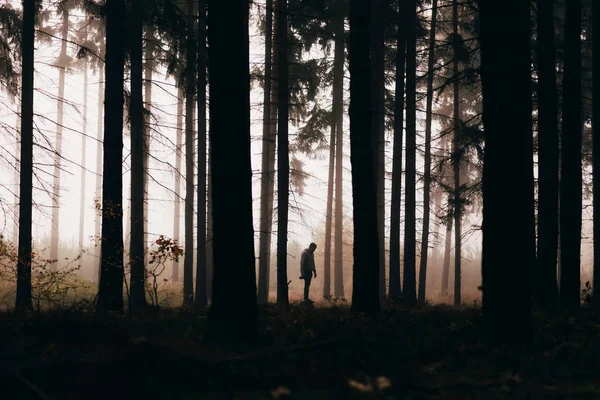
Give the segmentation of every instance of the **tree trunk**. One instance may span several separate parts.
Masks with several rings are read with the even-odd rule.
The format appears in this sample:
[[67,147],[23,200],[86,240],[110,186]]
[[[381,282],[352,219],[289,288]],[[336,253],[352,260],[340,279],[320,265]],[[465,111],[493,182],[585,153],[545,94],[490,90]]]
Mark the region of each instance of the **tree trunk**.
[[151,133],[150,114],[152,111],[152,88],[154,61],[154,36],[151,29],[146,29],[145,34],[146,47],[144,56],[146,64],[144,70],[144,102],[146,114],[144,137],[144,174],[143,178],[144,192],[144,246],[144,264],[147,265],[149,260],[148,219],[149,221],[149,192],[150,170],[149,166],[150,154],[150,141]]
[[[449,273],[450,261],[452,242],[452,237],[453,219],[449,217],[446,222],[445,244],[444,253],[442,272],[441,295],[444,296],[448,294],[449,278]],[[448,194],[448,210],[452,207],[450,198],[451,194]]]
[[144,242],[144,154],[144,144],[143,87],[143,35],[142,20],[143,6],[141,2],[133,2],[129,20],[130,26],[131,94],[130,101],[131,141],[131,229],[129,259],[130,269],[130,289],[129,310],[137,313],[147,306],[145,293]]
[[376,133],[373,139],[373,146],[375,153],[375,179],[377,183],[377,222],[379,243],[378,247],[379,257],[379,296],[382,301],[385,296],[385,254],[384,231],[385,225],[384,221],[385,215],[385,103],[385,27],[384,20],[387,9],[387,0],[373,0],[373,23],[371,39],[372,84],[373,110],[372,128]]
[[67,8],[67,3],[64,2],[59,5],[62,9],[61,50],[59,54],[59,73],[58,90],[57,109],[55,161],[54,160],[53,176],[52,207],[50,257],[51,262],[50,267],[50,271],[56,271],[58,267],[59,229],[60,197],[60,182],[62,158],[62,138],[64,114],[65,78],[66,72],[67,46],[69,22],[69,11]]
[[[212,173],[214,274],[212,304],[209,315],[209,329],[213,338],[218,340],[253,341],[256,337],[257,298],[252,210],[252,182],[250,128],[249,31],[249,3],[245,0],[234,0],[226,2],[208,2],[209,89],[211,173]],[[231,243],[236,243],[236,251],[231,252]]]
[[400,264],[401,256],[400,236],[401,222],[402,157],[404,114],[404,88],[406,37],[405,15],[403,9],[404,1],[399,1],[398,34],[397,41],[396,64],[395,96],[394,119],[394,132],[393,155],[391,199],[390,222],[390,255],[389,278],[389,298],[399,297],[401,293]]
[[419,275],[418,300],[421,304],[425,303],[428,253],[429,249],[429,232],[430,210],[431,164],[431,134],[433,95],[433,86],[435,55],[435,41],[437,18],[437,0],[433,0],[429,44],[427,87],[426,112],[425,143],[424,168],[423,223],[421,245],[421,251]]
[[417,6],[415,0],[407,0],[409,6],[407,14],[408,18],[407,25],[408,29],[407,42],[407,62],[406,69],[407,73],[406,96],[406,156],[405,179],[406,189],[405,212],[404,271],[404,301],[409,308],[416,303],[416,222],[416,18]]
[[272,203],[269,189],[273,187],[271,181],[275,172],[269,168],[271,164],[271,158],[275,158],[275,137],[271,135],[271,110],[272,58],[273,20],[273,0],[267,0],[266,7],[265,57],[265,65],[264,69],[265,77],[264,86],[262,158],[261,172],[262,174],[261,185],[260,208],[259,256],[258,297],[258,304],[264,304],[268,302],[269,293],[270,251],[272,216],[270,210],[272,210]]
[[32,259],[32,203],[33,169],[33,133],[34,99],[34,48],[35,0],[23,0],[23,28],[21,49],[22,53],[21,109],[21,130],[19,205],[19,227],[16,300],[15,307],[19,309],[32,309],[31,263]]
[[186,176],[185,219],[185,230],[183,300],[183,305],[189,307],[193,305],[193,262],[194,240],[194,231],[193,227],[194,219],[194,130],[194,95],[195,91],[194,84],[195,72],[193,67],[196,61],[196,48],[195,39],[193,33],[194,19],[194,0],[188,0],[187,5],[187,17],[188,31],[186,57],[187,68],[186,85],[185,123],[186,129]]
[[205,0],[199,0],[198,4],[199,8],[198,41],[198,80],[197,84],[198,102],[198,195],[197,226],[197,249],[196,290],[195,303],[197,307],[203,308],[207,305],[206,256],[206,195],[207,169],[206,164],[207,142],[206,121],[207,123],[206,110],[206,5]]
[[344,46],[344,0],[336,0],[336,14],[334,17],[335,50],[334,55],[333,78],[333,102],[332,111],[335,127],[335,132],[336,136],[335,143],[336,148],[335,154],[335,236],[334,293],[336,298],[345,298],[344,291],[343,254],[343,114],[343,86],[345,55]]
[[538,230],[537,278],[540,282],[533,287],[537,300],[538,305],[548,308],[553,308],[558,304],[557,269],[558,223],[558,193],[559,189],[558,178],[559,174],[558,161],[559,154],[558,147],[558,113],[555,53],[554,0],[537,0],[537,24],[538,92],[538,155],[539,159]]
[[560,297],[562,305],[570,311],[580,307],[580,258],[582,215],[582,168],[581,164],[582,142],[582,127],[581,114],[582,110],[581,73],[581,0],[569,0],[566,5],[563,94],[562,162],[560,196],[561,261],[562,267],[560,279],[561,283]]
[[[532,197],[529,174],[533,152],[531,145],[532,126],[530,23],[529,3],[518,0],[488,0],[480,4],[483,101],[483,120],[486,147],[483,176],[483,241],[482,264],[483,292],[483,312],[491,324],[493,332],[505,340],[527,342],[532,339],[532,318],[528,268],[531,264],[531,245],[529,228]],[[511,251],[507,251],[506,240],[511,242]],[[515,254],[526,255],[515,258]]]
[[13,217],[14,218],[13,223],[12,241],[13,245],[17,246],[19,239],[19,223],[18,225],[19,217],[19,202],[20,162],[20,154],[21,150],[20,141],[20,122],[19,118],[16,118],[15,133],[15,170],[13,180],[14,178],[14,207],[15,213]]
[[277,27],[278,63],[278,155],[278,222],[277,245],[277,304],[283,307],[288,307],[289,303],[288,294],[287,265],[288,206],[289,198],[289,153],[288,120],[289,91],[288,86],[288,55],[287,28],[288,24],[287,5],[287,0],[277,0],[278,23]]
[[461,155],[459,130],[462,129],[462,124],[460,112],[459,80],[458,59],[458,47],[459,43],[458,22],[458,0],[453,0],[453,102],[453,130],[454,132],[452,146],[452,161],[454,180],[454,216],[455,250],[454,255],[455,259],[454,290],[454,305],[458,307],[461,303],[461,221],[462,207],[460,177],[460,165]]
[[[184,90],[180,87],[178,87],[177,101],[176,144],[175,178],[175,189],[174,212],[173,239],[178,245],[180,241],[181,203],[181,175],[182,151],[183,153],[182,144],[183,134],[182,130],[183,108],[183,104]],[[173,261],[172,272],[172,281],[174,284],[179,283],[179,257]]]
[[[103,165],[103,123],[104,101],[105,92],[104,88],[105,72],[104,63],[100,63],[98,74],[99,83],[98,92],[97,128],[97,144],[95,198],[97,206],[101,208],[103,193],[102,183]],[[100,282],[101,262],[101,239],[102,215],[101,210],[96,209],[95,218],[95,237],[96,245],[94,269],[94,278],[98,284]]]
[[593,289],[594,293],[593,300],[595,304],[600,304],[600,293],[596,292],[600,289],[600,11],[600,5],[596,2],[592,4],[592,17],[593,71],[593,86],[592,90],[593,102],[592,112],[593,144],[593,206],[594,224],[593,229],[594,251],[593,278]]
[[125,55],[125,38],[127,33],[126,22],[126,5],[124,0],[111,0],[106,3],[106,79],[104,135],[103,145],[104,151],[102,214],[101,269],[97,309],[104,311],[123,311],[123,213],[122,201],[123,197],[122,172],[123,126],[123,113],[124,97],[123,92]]
[[213,212],[212,187],[211,160],[210,139],[208,143],[207,182],[207,258],[207,300],[212,299],[212,292],[214,271],[213,264]]
[[[78,242],[79,246],[79,251],[82,252],[84,245],[84,237],[86,197],[86,186],[87,164],[87,139],[88,131],[87,127],[88,113],[88,76],[89,74],[87,61],[84,63],[83,106],[82,134],[81,161],[81,170],[80,193],[79,231],[79,238]],[[83,271],[79,271],[80,275]]]
[[377,315],[380,309],[379,292],[379,268],[373,268],[379,265],[379,245],[377,219],[377,190],[375,180],[375,155],[373,147],[375,133],[372,122],[373,116],[371,89],[372,67],[370,56],[371,43],[370,32],[372,24],[370,1],[358,0],[351,0],[350,5],[349,67],[350,75],[350,133],[354,229],[354,257],[352,307],[353,313],[365,313],[371,315]]

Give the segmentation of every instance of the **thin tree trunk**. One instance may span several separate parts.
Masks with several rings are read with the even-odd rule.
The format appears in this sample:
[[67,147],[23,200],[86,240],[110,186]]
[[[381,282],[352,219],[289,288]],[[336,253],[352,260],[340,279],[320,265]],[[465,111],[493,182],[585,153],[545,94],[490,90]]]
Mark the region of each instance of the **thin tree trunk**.
[[210,139],[208,142],[208,146],[207,187],[207,260],[207,300],[212,299],[213,278],[214,274],[213,261],[213,214],[212,185],[211,160]]
[[558,223],[558,192],[559,188],[558,179],[559,175],[558,160],[559,155],[558,146],[558,115],[556,71],[555,55],[554,0],[537,0],[537,23],[538,27],[537,40],[538,74],[538,132],[539,182],[538,209],[538,246],[537,277],[539,284],[533,286],[537,300],[538,305],[549,308],[555,307],[558,302],[557,271]]
[[393,156],[391,197],[390,224],[390,255],[389,278],[389,298],[399,297],[401,293],[400,262],[401,256],[400,236],[402,173],[402,158],[403,136],[404,114],[404,88],[406,38],[406,31],[404,10],[402,9],[404,5],[404,1],[399,1],[398,31],[396,59],[395,101],[394,116],[394,133]]
[[[452,237],[453,219],[449,217],[446,222],[445,244],[444,253],[442,272],[441,295],[444,296],[448,294],[449,278],[450,259],[451,253]],[[448,210],[452,207],[450,200],[450,194],[448,194]]]
[[435,55],[435,41],[437,18],[437,0],[433,0],[432,5],[432,9],[428,61],[427,91],[426,108],[425,146],[424,165],[423,225],[421,243],[421,251],[419,275],[418,299],[423,305],[425,302],[428,253],[429,249],[429,232],[430,210],[431,170],[431,133],[433,98],[433,86]]
[[149,260],[149,242],[148,238],[149,204],[149,192],[150,170],[149,163],[151,150],[150,145],[151,130],[150,115],[152,111],[152,88],[154,61],[154,35],[150,29],[146,29],[145,34],[146,45],[145,49],[144,88],[144,103],[146,115],[144,135],[144,187],[144,241],[144,264],[147,265]]
[[592,93],[593,103],[592,111],[593,145],[593,212],[594,218],[593,235],[594,245],[593,286],[594,295],[592,299],[595,304],[600,304],[600,290],[600,5],[596,2],[592,2],[592,17],[593,73]]
[[[250,128],[249,29],[249,3],[245,0],[232,0],[227,2],[213,1],[208,2],[209,83],[210,141],[214,230],[213,242],[214,254],[214,274],[212,303],[209,314],[209,331],[214,339],[221,341],[253,341],[256,337],[257,302],[253,220],[252,215],[252,182]],[[231,252],[231,242],[236,244],[236,250]]]
[[198,26],[198,81],[197,85],[198,101],[198,195],[197,226],[197,249],[196,290],[195,303],[197,307],[204,308],[207,304],[207,295],[206,290],[207,286],[206,261],[206,195],[207,169],[206,164],[207,142],[206,121],[207,123],[206,108],[206,5],[205,0],[198,0],[199,11]]
[[188,32],[186,58],[187,65],[186,88],[185,120],[186,132],[186,176],[185,219],[184,271],[183,294],[183,305],[189,307],[193,305],[193,262],[194,240],[194,231],[193,227],[194,219],[194,128],[194,82],[195,74],[193,66],[196,58],[196,49],[195,40],[192,29],[194,24],[194,0],[188,0],[187,7],[187,16]]
[[562,267],[560,279],[561,283],[560,297],[562,305],[569,310],[574,310],[580,307],[580,258],[582,215],[582,168],[581,164],[582,142],[582,127],[581,114],[582,110],[581,81],[581,13],[582,9],[581,0],[569,0],[566,5],[563,94],[562,162],[560,196],[561,261]]
[[[183,102],[184,92],[183,88],[179,87],[177,97],[176,148],[175,175],[175,189],[173,239],[175,243],[179,244],[180,240],[181,204],[181,172],[182,154],[183,150],[182,147],[183,132],[182,128],[183,112]],[[173,260],[172,271],[172,282],[176,284],[180,282],[179,273],[179,258]]]
[[101,260],[101,269],[97,309],[104,311],[123,311],[123,211],[122,202],[123,198],[122,159],[123,137],[123,113],[124,97],[123,92],[125,55],[125,43],[123,39],[127,33],[126,22],[126,5],[124,0],[112,0],[106,3],[106,72],[105,117],[103,179]]
[[287,31],[288,21],[287,8],[287,0],[277,0],[278,19],[277,30],[277,44],[279,48],[278,61],[278,173],[278,222],[277,245],[277,304],[283,307],[288,307],[289,303],[288,294],[287,265],[288,206],[289,198],[289,153],[288,120],[289,91],[288,86],[288,52]]
[[59,56],[59,71],[56,130],[56,150],[53,173],[52,210],[51,232],[50,255],[51,262],[50,267],[50,271],[56,271],[58,264],[59,230],[60,196],[60,182],[62,158],[62,138],[64,114],[65,78],[66,73],[67,45],[69,22],[69,12],[66,2],[60,4],[62,12],[61,50]]
[[336,148],[335,153],[335,224],[335,257],[334,272],[335,276],[334,289],[335,298],[345,298],[344,291],[343,254],[343,85],[345,56],[344,45],[344,0],[337,0],[334,31],[335,35],[335,45],[333,75],[333,104],[332,111],[334,122],[336,126],[335,132],[336,136],[335,143]]
[[16,309],[32,309],[31,263],[32,259],[32,206],[33,166],[33,127],[34,93],[34,48],[35,0],[23,0],[23,29],[21,46],[22,50],[21,113],[21,130],[19,205],[19,227],[16,300],[15,305]]
[[460,111],[458,56],[459,35],[458,30],[458,0],[453,0],[453,81],[453,127],[454,135],[452,145],[452,160],[454,180],[454,208],[455,250],[454,254],[455,258],[454,291],[454,305],[458,307],[461,303],[461,221],[462,207],[460,177],[460,167],[461,153],[459,137],[459,132],[462,124]]
[[273,208],[269,191],[274,172],[268,167],[271,165],[271,158],[275,157],[274,151],[276,138],[271,135],[271,108],[272,60],[273,18],[273,0],[267,0],[266,7],[265,57],[265,63],[264,72],[265,74],[263,104],[263,129],[261,173],[262,173],[261,185],[260,208],[259,256],[258,297],[258,304],[267,304],[269,295],[270,249],[272,219],[269,210]]
[[14,214],[12,240],[13,245],[17,246],[19,238],[19,195],[20,187],[19,189],[20,173],[20,154],[21,150],[20,141],[20,121],[21,120],[17,119],[15,129],[15,163],[14,165],[15,171],[13,179],[14,179],[14,208],[15,212]]
[[408,307],[413,306],[416,302],[416,222],[416,18],[417,6],[415,0],[407,0],[410,6],[407,13],[408,17],[407,54],[407,62],[406,69],[407,73],[406,98],[406,156],[405,179],[406,189],[405,212],[404,270],[404,301]]
[[86,186],[87,164],[87,137],[88,129],[87,131],[88,109],[88,67],[87,62],[84,62],[83,106],[82,137],[82,143],[81,152],[82,156],[81,163],[80,199],[79,226],[79,239],[78,243],[80,253],[83,249],[85,212],[86,200]]
[[371,41],[370,32],[372,25],[370,1],[351,0],[350,5],[349,67],[350,75],[350,137],[352,176],[354,233],[354,255],[352,309],[354,313],[378,314],[380,309],[379,292],[379,269],[372,266],[379,265],[377,213],[378,204],[376,182],[372,179],[375,175],[375,155],[373,147],[375,133],[372,122],[373,115],[371,85],[372,64],[370,58]]
[[[323,268],[323,297],[326,299],[331,297],[331,262],[333,207],[334,179],[335,165],[336,137],[337,117],[336,110],[334,110],[337,106],[335,92],[335,88],[332,88],[332,120],[330,129],[329,152],[328,177],[327,198],[325,225],[324,263]],[[334,56],[334,65],[335,63],[335,54]],[[335,79],[335,71],[334,76]]]
[[101,207],[103,195],[102,181],[103,167],[103,123],[104,101],[105,92],[104,88],[105,72],[104,63],[100,63],[98,75],[99,84],[98,89],[97,131],[97,144],[95,198],[96,203],[95,226],[95,240],[96,242],[94,278],[98,284],[100,282],[101,262],[101,234],[102,218]]
[[144,142],[143,89],[143,34],[142,19],[143,7],[141,2],[133,2],[131,16],[128,21],[131,25],[130,31],[131,89],[130,107],[131,135],[131,208],[130,216],[131,220],[131,228],[129,260],[131,274],[130,279],[130,293],[129,306],[131,312],[138,312],[147,306],[145,291],[144,242],[144,170]]

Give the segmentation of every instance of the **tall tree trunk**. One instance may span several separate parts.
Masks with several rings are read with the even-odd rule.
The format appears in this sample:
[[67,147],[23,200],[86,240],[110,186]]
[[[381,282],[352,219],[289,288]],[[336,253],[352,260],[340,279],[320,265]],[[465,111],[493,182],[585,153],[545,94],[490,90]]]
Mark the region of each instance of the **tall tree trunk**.
[[595,304],[600,304],[600,270],[600,5],[596,2],[592,2],[592,25],[593,81],[592,86],[593,105],[592,109],[593,147],[593,206],[594,224],[593,229],[594,251],[593,278],[593,300]]
[[16,300],[15,307],[19,309],[32,309],[31,263],[32,259],[32,197],[33,175],[33,127],[34,93],[34,48],[35,0],[23,0],[23,28],[21,49],[22,53],[21,111],[21,130],[19,205],[19,227]]
[[[176,144],[175,178],[175,189],[174,212],[173,239],[178,245],[180,241],[181,203],[181,172],[182,154],[183,150],[182,145],[183,134],[182,130],[183,110],[183,102],[184,92],[183,88],[178,87],[177,101]],[[172,283],[179,283],[179,258],[173,260],[172,271]]]
[[462,129],[462,124],[460,112],[459,79],[458,60],[459,33],[458,32],[458,0],[453,0],[453,102],[453,130],[454,132],[452,146],[452,161],[454,181],[454,208],[455,250],[454,255],[455,259],[454,290],[454,305],[458,307],[461,303],[461,221],[462,207],[460,177],[460,162],[461,158],[460,137],[459,129]]
[[395,97],[394,118],[394,133],[393,156],[391,198],[390,221],[390,254],[389,277],[389,298],[399,297],[401,293],[400,264],[401,256],[400,236],[401,222],[402,157],[404,114],[404,88],[406,37],[405,17],[403,8],[404,4],[404,0],[400,0],[399,3],[396,61]]
[[212,299],[212,294],[214,270],[213,255],[213,221],[212,178],[211,168],[212,163],[211,159],[210,140],[208,142],[207,178],[207,258],[207,300]]
[[[101,208],[103,193],[102,183],[103,165],[103,123],[104,101],[105,92],[104,88],[105,72],[104,63],[100,63],[98,74],[99,85],[98,88],[97,133],[96,177],[95,190],[95,199],[98,208]],[[101,269],[101,238],[102,216],[101,210],[96,209],[95,220],[95,237],[96,245],[94,269],[94,278],[99,284]]]
[[407,25],[408,29],[407,42],[407,62],[406,69],[407,73],[406,96],[406,156],[405,179],[406,189],[405,212],[404,271],[404,300],[408,308],[416,303],[416,239],[416,19],[417,5],[415,0],[407,0],[409,5],[407,13]]
[[271,109],[272,59],[273,19],[273,0],[267,0],[266,7],[265,57],[265,63],[264,72],[265,74],[263,104],[263,130],[261,170],[262,177],[261,182],[260,211],[259,254],[258,299],[258,304],[264,304],[268,302],[269,293],[270,251],[272,216],[272,203],[269,188],[273,186],[271,182],[273,178],[273,171],[269,168],[271,164],[271,158],[275,158],[275,137],[271,135]]
[[83,103],[82,137],[82,143],[81,152],[82,156],[81,163],[80,199],[79,226],[79,238],[78,243],[80,252],[83,250],[85,218],[86,196],[86,186],[87,164],[87,137],[88,131],[87,127],[88,113],[88,76],[89,74],[87,62],[84,62],[84,66]]
[[371,90],[372,64],[370,59],[371,39],[371,2],[362,0],[350,0],[349,68],[350,74],[350,134],[354,231],[354,255],[352,309],[354,313],[378,314],[380,309],[379,292],[379,269],[373,266],[379,265],[377,213],[377,195],[376,182],[372,179],[375,175],[375,155],[373,147],[375,133],[372,122],[373,115]]
[[194,0],[188,0],[187,5],[187,19],[188,31],[186,57],[187,68],[186,85],[185,123],[186,129],[186,176],[185,219],[184,271],[183,294],[183,305],[189,307],[193,305],[193,267],[194,233],[193,227],[194,219],[194,119],[194,82],[195,74],[194,67],[196,60],[196,45],[193,32],[194,20]]
[[[494,332],[503,339],[527,342],[532,339],[532,318],[528,268],[531,264],[530,216],[533,199],[530,177],[532,170],[530,161],[533,157],[533,150],[531,145],[532,127],[530,21],[529,3],[518,0],[490,0],[480,3],[482,75],[483,93],[483,120],[486,147],[483,176],[483,241],[482,264],[483,292],[483,312],[490,322]],[[511,252],[506,251],[506,238],[511,240]],[[515,258],[515,254],[526,255]]]
[[284,307],[289,306],[287,272],[287,246],[288,224],[289,180],[289,153],[288,120],[289,91],[288,86],[288,51],[287,28],[288,24],[287,5],[287,0],[277,0],[278,23],[277,27],[278,63],[278,159],[278,222],[277,245],[277,304]]
[[558,160],[559,155],[558,144],[558,113],[555,53],[554,0],[537,0],[537,24],[538,92],[538,154],[539,160],[538,231],[537,278],[540,283],[533,286],[539,306],[551,308],[555,307],[558,302],[557,271],[558,225],[558,194],[559,188],[558,179],[559,175]]
[[[236,340],[251,341],[256,338],[257,303],[253,221],[252,214],[252,182],[250,128],[249,30],[249,3],[245,0],[234,0],[226,2],[208,2],[209,90],[211,172],[212,176],[214,273],[212,304],[209,315],[209,330],[217,340]],[[237,245],[236,251],[231,252],[231,242]]]
[[122,311],[123,307],[123,227],[122,206],[123,192],[122,167],[124,86],[125,42],[123,38],[127,35],[126,21],[127,21],[125,0],[109,0],[106,4],[106,79],[104,135],[103,147],[104,151],[102,214],[101,269],[97,309],[104,311]]
[[59,230],[60,194],[60,182],[62,158],[62,138],[64,114],[65,78],[66,73],[67,47],[69,20],[69,12],[67,2],[62,2],[59,6],[62,10],[61,48],[58,65],[59,71],[57,108],[56,139],[56,152],[53,171],[52,212],[51,231],[50,256],[51,261],[50,270],[56,271],[58,264]]
[[421,304],[425,303],[428,253],[429,249],[429,232],[430,210],[431,166],[431,134],[433,95],[433,86],[435,55],[435,41],[437,18],[437,0],[433,0],[429,44],[428,65],[426,111],[425,144],[424,169],[423,222],[421,245],[421,251],[419,275],[418,299]]
[[144,107],[143,100],[143,25],[142,21],[143,7],[142,2],[132,2],[131,18],[129,18],[130,28],[131,92],[130,105],[131,135],[131,208],[130,216],[131,220],[131,228],[129,260],[131,274],[130,279],[130,292],[129,307],[131,312],[138,312],[147,306],[145,291],[144,242],[144,149],[144,120],[143,111]]
[[[442,270],[441,295],[444,296],[448,294],[449,279],[450,257],[451,256],[453,219],[448,217],[446,223],[445,241],[444,256]],[[449,211],[452,207],[451,202],[451,195],[452,194],[448,193],[447,205]]]
[[371,78],[372,82],[373,110],[372,129],[377,133],[373,138],[373,145],[375,153],[375,179],[377,183],[377,222],[379,243],[378,247],[379,257],[379,296],[381,301],[385,296],[385,244],[384,239],[385,225],[384,221],[385,215],[385,100],[385,17],[387,10],[387,0],[373,0],[373,23],[371,39],[371,55],[372,69]]
[[150,115],[152,111],[152,88],[154,61],[154,36],[151,29],[146,29],[144,34],[146,43],[145,51],[144,86],[144,103],[146,114],[144,137],[144,174],[143,178],[144,190],[144,245],[144,264],[147,265],[149,260],[149,248],[150,246],[148,238],[149,202],[149,192],[150,170],[149,163],[151,150],[150,145],[151,130]]
[[13,245],[17,246],[19,238],[19,215],[18,211],[19,207],[19,201],[20,161],[20,154],[21,150],[20,141],[20,121],[17,117],[15,129],[15,170],[13,180],[14,178],[14,211],[15,209],[13,224],[12,241]]
[[195,302],[196,306],[202,308],[207,305],[206,256],[206,195],[207,169],[206,165],[207,141],[206,122],[207,124],[206,109],[206,5],[205,0],[198,0],[199,11],[198,26],[198,82],[197,84],[198,102],[198,192],[197,229],[197,249],[196,290]]
[[581,164],[582,142],[582,124],[581,117],[582,107],[581,84],[582,80],[581,69],[581,0],[571,0],[566,3],[566,11],[564,51],[562,152],[561,156],[562,160],[560,195],[561,262],[562,266],[560,281],[560,297],[562,305],[570,311],[580,307],[580,258],[582,215],[582,168]]
[[335,131],[336,136],[335,143],[336,148],[335,153],[335,234],[335,252],[334,273],[335,277],[334,288],[334,293],[336,298],[345,298],[344,289],[343,256],[343,86],[345,55],[344,46],[344,0],[336,0],[336,12],[334,25],[335,43],[333,74],[333,104],[332,111],[334,122],[336,126]]

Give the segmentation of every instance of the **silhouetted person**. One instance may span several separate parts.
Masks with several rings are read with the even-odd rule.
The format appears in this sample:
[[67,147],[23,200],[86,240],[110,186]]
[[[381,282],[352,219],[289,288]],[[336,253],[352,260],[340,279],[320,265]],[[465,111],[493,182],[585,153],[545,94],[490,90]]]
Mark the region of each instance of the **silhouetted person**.
[[304,279],[304,296],[303,300],[313,303],[313,301],[309,299],[309,290],[313,274],[315,279],[317,276],[314,259],[314,252],[318,246],[314,243],[310,243],[309,247],[302,252],[301,255],[300,267],[301,273],[300,279]]

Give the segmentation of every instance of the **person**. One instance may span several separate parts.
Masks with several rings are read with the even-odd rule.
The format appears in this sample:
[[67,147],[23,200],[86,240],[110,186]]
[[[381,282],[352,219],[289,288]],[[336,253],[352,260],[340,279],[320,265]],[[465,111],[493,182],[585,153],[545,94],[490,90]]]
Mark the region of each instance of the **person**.
[[300,266],[300,270],[301,274],[300,279],[304,279],[304,296],[303,301],[314,303],[313,301],[309,299],[309,290],[312,278],[316,278],[317,276],[315,265],[314,256],[314,252],[318,246],[314,243],[310,243],[309,247],[303,250],[301,254]]

